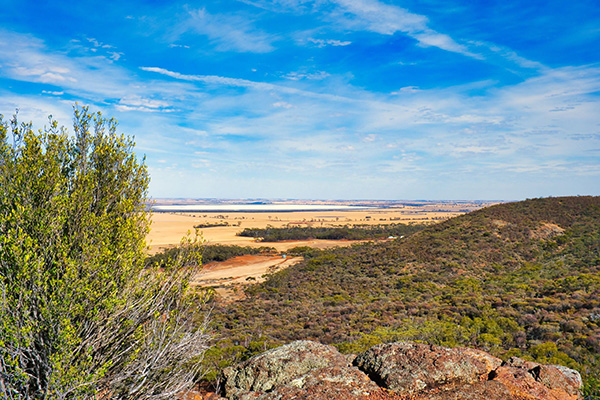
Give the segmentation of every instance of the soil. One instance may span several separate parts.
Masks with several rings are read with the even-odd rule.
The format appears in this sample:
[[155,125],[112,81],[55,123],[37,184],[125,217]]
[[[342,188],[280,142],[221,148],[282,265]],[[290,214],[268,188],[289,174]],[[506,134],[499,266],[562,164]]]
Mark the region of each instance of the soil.
[[215,262],[207,264],[203,268],[192,281],[192,285],[203,287],[210,287],[214,288],[217,294],[225,300],[228,301],[243,297],[242,287],[246,285],[261,282],[265,280],[267,274],[275,272],[288,267],[302,260],[302,257],[289,257],[266,255],[246,255],[237,257],[221,262]]

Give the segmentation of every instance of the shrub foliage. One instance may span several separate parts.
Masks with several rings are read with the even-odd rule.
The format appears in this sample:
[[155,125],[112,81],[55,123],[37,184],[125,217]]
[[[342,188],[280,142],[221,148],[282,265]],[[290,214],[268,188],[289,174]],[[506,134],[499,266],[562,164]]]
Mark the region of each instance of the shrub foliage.
[[20,124],[15,116],[9,122],[0,117],[0,396],[4,399],[79,399],[92,398],[137,399],[166,398],[188,387],[196,376],[197,367],[190,363],[204,351],[206,340],[203,328],[192,320],[193,304],[187,290],[188,279],[193,270],[194,254],[185,252],[160,270],[156,268],[144,268],[145,238],[150,225],[145,203],[149,177],[144,164],[139,162],[132,151],[134,144],[130,138],[117,134],[115,121],[90,112],[87,108],[74,107],[74,136],[51,119],[44,130],[34,131],[31,124]]

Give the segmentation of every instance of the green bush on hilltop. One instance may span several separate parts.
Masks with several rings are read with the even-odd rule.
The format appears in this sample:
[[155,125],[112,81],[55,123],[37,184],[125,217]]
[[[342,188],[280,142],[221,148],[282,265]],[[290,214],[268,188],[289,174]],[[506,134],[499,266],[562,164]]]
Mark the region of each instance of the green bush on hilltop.
[[192,252],[184,252],[162,268],[144,268],[145,238],[149,228],[149,218],[145,205],[148,181],[147,167],[138,161],[132,151],[134,144],[130,138],[116,134],[116,121],[89,112],[87,107],[74,107],[74,135],[70,135],[52,119],[44,130],[34,131],[31,124],[20,124],[15,116],[11,121],[0,120],[0,399],[153,399],[168,398],[192,385],[198,371],[196,360],[206,348],[207,339],[204,328],[192,319],[199,299],[188,293],[188,281],[198,260]]

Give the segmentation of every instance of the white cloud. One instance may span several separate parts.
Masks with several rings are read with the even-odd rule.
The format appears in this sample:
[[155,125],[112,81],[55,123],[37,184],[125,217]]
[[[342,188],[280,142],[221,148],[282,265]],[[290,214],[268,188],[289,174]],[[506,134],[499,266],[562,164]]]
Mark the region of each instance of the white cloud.
[[60,96],[64,94],[64,91],[54,91],[42,90],[42,93],[47,94],[55,95],[56,96]]
[[263,32],[252,25],[252,21],[249,16],[245,16],[230,14],[211,14],[205,8],[190,11],[188,20],[183,22],[180,21],[174,31],[177,36],[187,32],[194,32],[198,34],[207,36],[218,51],[229,51],[263,53],[271,52],[275,49],[272,43],[276,38],[271,35]]
[[115,61],[118,61],[124,54],[125,53],[119,52],[109,52],[109,58]]
[[314,80],[321,80],[325,79],[330,76],[330,74],[324,71],[320,71],[316,72],[310,73],[297,72],[293,72],[289,73],[284,76],[286,79],[293,80],[299,80],[303,79]]
[[363,140],[363,141],[368,142],[375,142],[373,141],[377,140],[377,135],[373,134],[368,134]]
[[508,63],[511,69],[539,70],[541,71],[547,68],[541,63],[527,59],[519,55],[514,51],[506,47],[492,43],[481,41],[470,41],[469,44],[473,47],[477,47],[477,52],[482,54],[485,59],[491,62],[495,62],[497,58],[499,63]]
[[[11,63],[7,64],[8,70],[14,78],[27,81],[56,84],[62,84],[68,82],[77,82],[77,80],[71,76],[71,69],[59,65],[46,63],[46,60],[35,60],[31,59],[27,60],[28,56],[24,54],[24,58],[18,61],[25,64]],[[30,64],[26,62],[30,60]]]
[[273,107],[280,108],[288,109],[293,108],[293,105],[286,102],[280,101],[279,102],[273,103]]
[[419,87],[415,86],[406,86],[408,87],[403,87],[396,91],[389,93],[392,95],[397,95],[415,93],[420,92],[421,90]]
[[[435,47],[445,50],[481,60],[482,56],[471,51],[466,45],[458,43],[448,35],[436,31],[428,26],[429,21],[426,16],[413,13],[406,9],[397,6],[384,3],[377,0],[334,0],[328,1],[280,0],[271,2],[240,0],[255,6],[277,12],[286,12],[303,13],[308,11],[317,14],[323,14],[333,25],[342,25],[344,29],[356,31],[363,30],[379,33],[383,35],[393,35],[399,31],[417,40],[421,47]],[[307,40],[318,47],[333,46],[346,46],[352,42],[332,39],[322,39],[308,38]],[[332,3],[338,6],[332,8]]]
[[246,88],[262,91],[271,91],[279,93],[292,94],[333,101],[350,102],[363,101],[347,97],[324,93],[320,93],[272,83],[259,82],[243,79],[226,77],[211,75],[197,75],[183,74],[158,67],[140,67],[140,69],[148,72],[152,72],[168,76],[180,80],[192,82],[201,82],[212,85],[219,85]]
[[117,61],[123,57],[125,53],[117,51],[115,46],[103,43],[94,38],[86,38],[83,42],[78,39],[74,39],[70,40],[71,46],[70,50],[76,50],[86,55],[92,54],[101,57],[105,57],[110,60]]
[[0,75],[10,79],[36,83],[51,84],[61,89],[52,88],[52,91],[76,92],[81,96],[90,96],[96,99],[112,98],[131,91],[131,77],[122,69],[113,65],[112,61],[103,56],[71,57],[62,52],[48,50],[41,41],[31,36],[0,30]]
[[159,111],[166,112],[170,112],[174,111],[169,103],[164,101],[152,99],[143,98],[139,96],[135,95],[129,95],[120,99],[118,104],[115,106],[117,110],[124,111],[133,111],[152,112]]
[[419,41],[419,45],[423,47],[436,47],[451,52],[459,53],[477,59],[483,59],[483,56],[474,53],[468,50],[466,46],[456,43],[450,36],[426,28],[422,31],[412,32],[408,32],[408,34]]
[[335,46],[333,47],[346,46],[352,44],[352,42],[350,41],[343,41],[332,39],[322,39],[308,38],[308,41],[316,45],[316,47],[322,48],[328,46]]
[[428,20],[425,16],[412,13],[405,9],[373,0],[334,0],[341,8],[343,13],[334,17],[344,19],[348,25],[355,28],[364,29],[386,35],[392,35],[397,32],[401,32],[417,40],[421,46],[426,47],[430,46],[476,58],[480,58],[480,56],[471,52],[467,47],[454,41],[450,36],[438,32],[428,27]]
[[94,47],[99,48],[103,48],[107,49],[114,48],[114,46],[106,44],[100,42],[94,38],[86,38],[88,42],[90,42]]

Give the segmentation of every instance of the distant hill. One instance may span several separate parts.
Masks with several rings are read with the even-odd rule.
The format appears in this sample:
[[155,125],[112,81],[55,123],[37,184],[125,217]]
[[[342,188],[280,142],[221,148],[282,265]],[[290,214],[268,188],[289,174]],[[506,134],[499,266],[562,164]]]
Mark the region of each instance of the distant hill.
[[246,300],[226,305],[217,305],[214,314],[215,328],[222,338],[220,357],[226,353],[235,358],[243,358],[269,347],[299,339],[312,339],[335,345],[341,352],[360,352],[377,343],[404,340],[420,341],[449,347],[461,345],[479,348],[505,359],[514,355],[544,363],[559,364],[578,369],[584,376],[588,393],[597,391],[600,372],[600,197],[564,197],[535,199],[489,207],[429,227],[406,238],[382,244],[369,244],[331,250],[307,252],[305,262],[273,275],[264,283],[249,287]]

